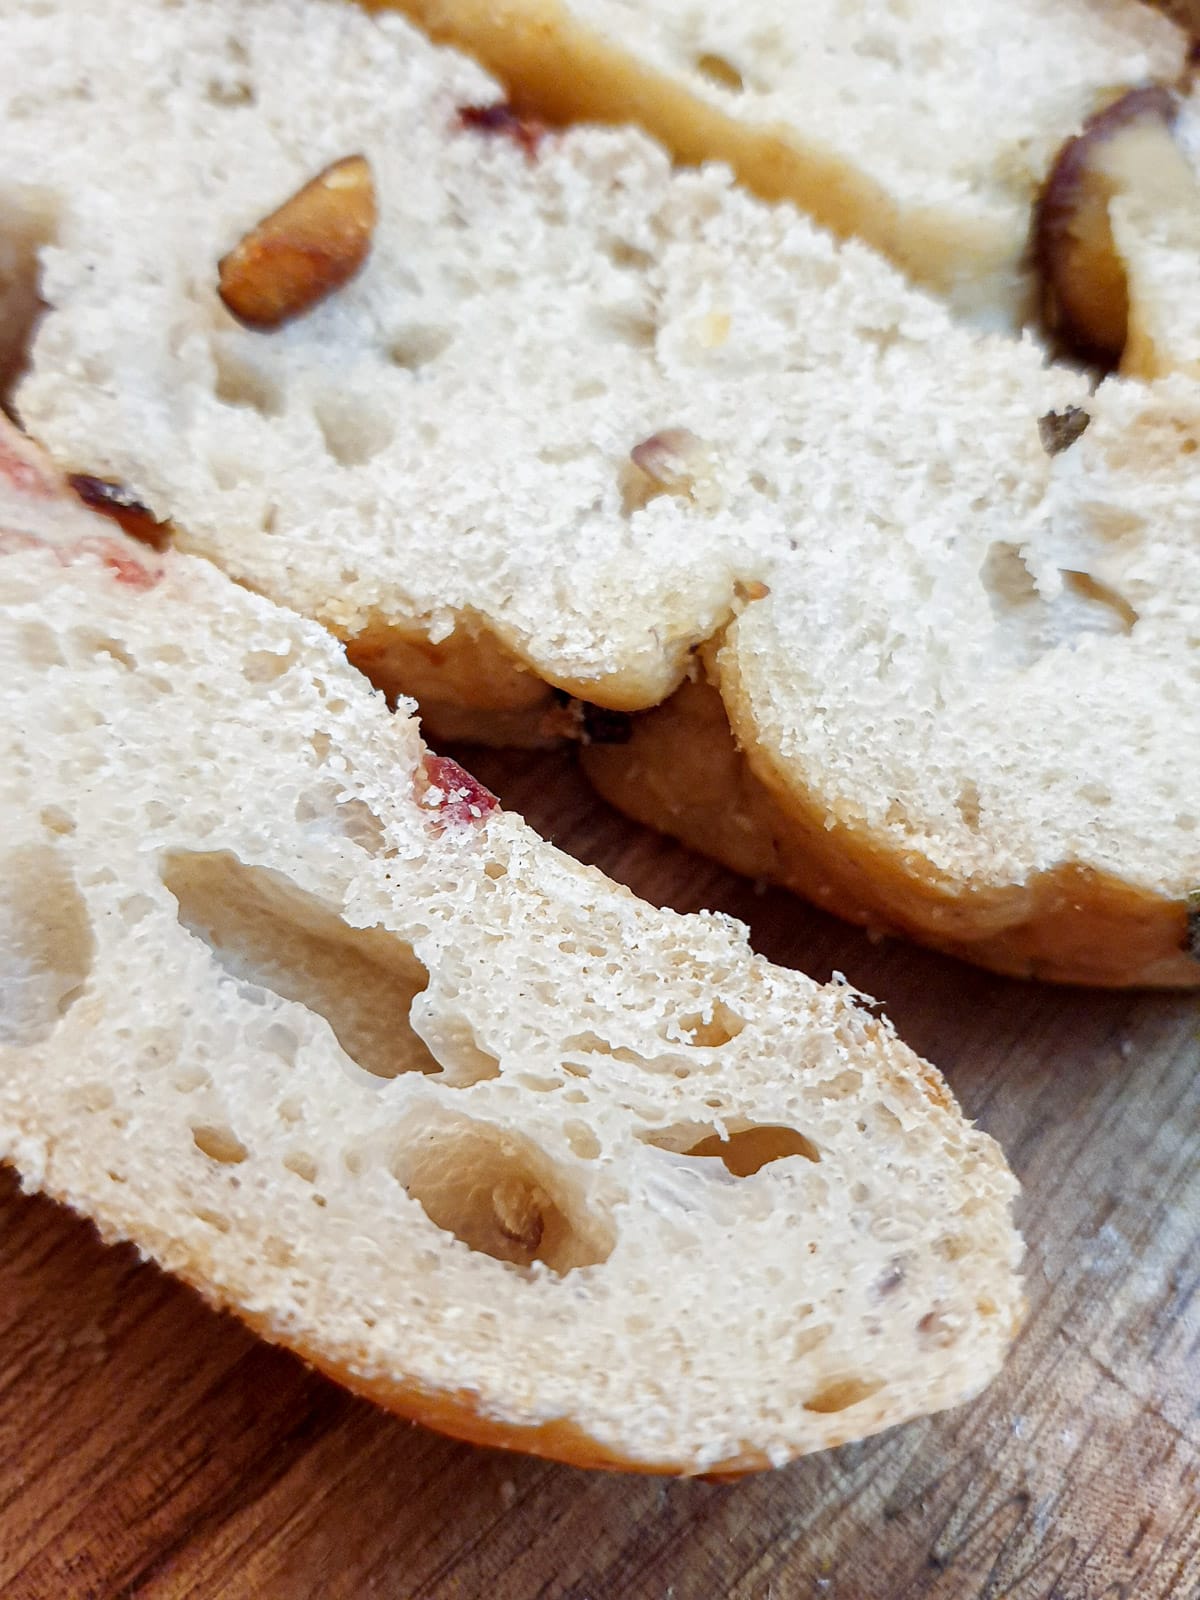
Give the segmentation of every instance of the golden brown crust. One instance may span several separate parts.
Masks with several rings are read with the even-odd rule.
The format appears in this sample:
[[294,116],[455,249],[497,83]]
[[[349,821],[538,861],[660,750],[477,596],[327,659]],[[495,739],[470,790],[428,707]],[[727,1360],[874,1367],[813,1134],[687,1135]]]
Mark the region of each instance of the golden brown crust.
[[445,703],[463,712],[510,713],[529,715],[553,703],[553,690],[537,676],[483,623],[465,614],[457,620],[453,633],[436,642],[416,632],[405,630],[381,618],[373,621],[346,642],[347,658],[378,688],[393,699],[400,693],[412,695],[423,705]]
[[758,747],[740,752],[729,726],[753,728],[732,672],[726,668],[720,694],[706,683],[688,683],[666,704],[635,720],[630,743],[616,748],[595,747],[582,753],[585,769],[604,797],[625,811],[738,870],[800,892],[823,908],[881,932],[897,932],[961,958],[1009,975],[1106,987],[1141,986],[1200,987],[1200,964],[1185,953],[1186,906],[1070,862],[1019,885],[970,885],[941,872],[916,849],[897,850],[888,839],[842,821],[828,825],[827,808],[792,775],[781,772]]
[[[193,1289],[215,1310],[232,1314],[256,1335],[292,1352],[331,1380],[392,1413],[468,1443],[539,1456],[581,1468],[666,1476],[712,1476],[732,1479],[772,1468],[768,1458],[754,1449],[702,1468],[686,1461],[656,1461],[626,1457],[595,1440],[569,1418],[562,1417],[531,1426],[488,1416],[479,1409],[479,1396],[471,1391],[434,1391],[396,1374],[365,1374],[366,1351],[347,1348],[331,1350],[313,1329],[282,1333],[269,1313],[250,1311],[236,1301],[236,1290],[218,1287],[213,1261],[193,1252],[183,1254],[178,1240],[142,1222],[136,1229],[141,1253],[164,1264],[170,1274]],[[125,1219],[98,1205],[78,1206],[58,1182],[39,1181],[37,1188],[49,1198],[90,1216],[103,1242],[114,1245],[127,1243],[132,1233]]]
[[[335,1381],[392,1412],[444,1434],[477,1445],[535,1455],[585,1469],[615,1471],[664,1476],[694,1476],[699,1471],[695,1465],[676,1461],[650,1461],[625,1457],[598,1442],[568,1418],[524,1426],[489,1417],[478,1410],[478,1397],[470,1392],[431,1392],[396,1377],[365,1377],[331,1356],[295,1342],[291,1346],[311,1365]],[[733,1479],[772,1467],[770,1461],[760,1453],[752,1451],[704,1469],[703,1475]],[[243,1320],[264,1338],[279,1342],[269,1325],[246,1315]]]

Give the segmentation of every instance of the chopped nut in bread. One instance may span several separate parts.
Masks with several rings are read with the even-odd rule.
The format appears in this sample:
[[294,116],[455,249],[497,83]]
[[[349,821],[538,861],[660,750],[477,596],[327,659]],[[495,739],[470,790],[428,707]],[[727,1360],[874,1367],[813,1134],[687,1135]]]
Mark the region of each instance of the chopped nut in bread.
[[471,105],[460,107],[458,114],[459,122],[464,129],[487,134],[499,135],[509,138],[522,148],[530,161],[536,157],[539,145],[546,132],[545,126],[534,120],[521,116],[508,103],[499,102],[487,105]]
[[687,499],[706,510],[716,509],[719,499],[712,456],[708,447],[692,430],[682,427],[670,427],[657,432],[632,447],[629,457],[637,473],[627,487],[627,498],[634,506],[645,503],[658,494],[668,494]]
[[1127,92],[1088,120],[1080,134],[1067,141],[1054,162],[1036,209],[1034,243],[1043,292],[1043,310],[1048,325],[1073,353],[1108,370],[1118,365],[1125,349],[1130,316],[1130,288],[1126,264],[1115,241],[1109,208],[1115,197],[1128,193],[1145,193],[1162,206],[1200,211],[1200,194],[1191,168],[1177,146],[1171,130],[1179,107],[1175,91],[1156,84]]
[[1043,447],[1047,454],[1053,456],[1063,452],[1079,439],[1088,426],[1090,415],[1084,408],[1077,406],[1067,406],[1061,411],[1050,410],[1038,419],[1039,436]]
[[333,163],[255,226],[219,264],[219,294],[231,313],[248,326],[269,330],[308,311],[360,271],[370,249],[377,218],[376,196],[370,167],[364,155],[352,155]]
[[160,520],[123,485],[86,474],[71,474],[67,482],[87,507],[111,518],[131,537],[155,550],[165,550],[170,540],[170,524]]

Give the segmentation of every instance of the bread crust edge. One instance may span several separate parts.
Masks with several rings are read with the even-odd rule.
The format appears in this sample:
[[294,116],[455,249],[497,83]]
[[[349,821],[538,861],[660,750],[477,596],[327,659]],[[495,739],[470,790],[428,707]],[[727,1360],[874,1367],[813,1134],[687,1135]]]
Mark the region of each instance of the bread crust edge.
[[[1024,884],[969,885],[936,867],[916,849],[900,850],[880,832],[829,816],[817,789],[800,774],[783,770],[758,743],[751,709],[728,649],[713,666],[720,686],[689,681],[669,702],[634,720],[630,742],[622,747],[593,747],[582,752],[584,771],[603,797],[619,809],[750,877],[779,884],[878,934],[895,933],[1007,976],[1100,987],[1200,988],[1200,964],[1185,952],[1186,905],[1074,862],[1037,874]],[[705,782],[691,782],[687,773],[700,762]]]

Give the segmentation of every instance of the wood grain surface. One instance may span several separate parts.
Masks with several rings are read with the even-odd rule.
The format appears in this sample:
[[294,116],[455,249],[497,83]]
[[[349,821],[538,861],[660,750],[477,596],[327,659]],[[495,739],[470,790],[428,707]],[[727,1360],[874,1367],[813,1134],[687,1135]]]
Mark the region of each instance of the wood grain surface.
[[104,1250],[86,1226],[0,1176],[0,1589],[3,1600],[356,1597],[402,1600],[719,1600],[911,1600],[1196,1600],[1200,1595],[1200,1017],[1196,998],[1056,991],[993,978],[896,943],[877,945],[785,896],[754,888],[622,821],[591,798],[567,757],[458,753],[553,839],[664,905],[721,907],[748,921],[758,950],[824,978],[835,968],[883,1001],[904,1037],[943,1068],[967,1111],[1002,1141],[1023,1184],[1030,1320],[1003,1377],[974,1405],[742,1483],[668,1482],[590,1474],[449,1442],[354,1401],[289,1355],[266,1347],[124,1249]]

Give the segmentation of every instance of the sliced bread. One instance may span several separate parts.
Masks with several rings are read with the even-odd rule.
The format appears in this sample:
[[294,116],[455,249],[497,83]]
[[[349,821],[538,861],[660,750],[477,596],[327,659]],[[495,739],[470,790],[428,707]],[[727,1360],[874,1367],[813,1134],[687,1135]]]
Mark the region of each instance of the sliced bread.
[[[0,15],[0,47],[13,68],[0,85],[0,190],[50,223],[37,292],[46,305],[14,403],[64,467],[117,480],[235,577],[331,627],[377,683],[506,738],[554,710],[551,687],[626,712],[663,702],[703,646],[740,743],[798,832],[889,883],[855,911],[1006,968],[1081,981],[1195,983],[1200,967],[1182,952],[1187,895],[1200,883],[1195,510],[1196,392],[1182,377],[1152,388],[1048,367],[1034,342],[978,337],[859,242],[838,243],[788,206],[757,202],[715,167],[680,173],[638,132],[589,128],[542,136],[512,117],[478,69],[390,17],[323,0],[78,1],[69,9],[22,0]],[[233,270],[262,256],[262,220],[303,190],[307,205],[360,152],[372,176],[373,243],[358,276],[273,332],[238,322]],[[128,28],[143,42],[138,74],[123,65]]]
[[1060,146],[1098,106],[1124,87],[1179,78],[1187,44],[1182,31],[1135,0],[978,0],[950,9],[934,0],[885,5],[812,0],[789,4],[758,0],[734,6],[708,0],[369,0],[376,6],[399,6],[436,36],[470,50],[504,81],[519,105],[556,121],[591,119],[640,123],[685,162],[724,161],[759,195],[790,199],[836,233],[861,237],[971,316],[997,324],[1017,322],[1031,310],[1033,295],[1027,247],[1033,203]]
[[589,1464],[686,1473],[751,1471],[965,1399],[993,1375],[1021,1317],[1011,1178],[995,1145],[964,1122],[940,1079],[842,986],[822,987],[755,957],[730,919],[658,912],[545,844],[453,763],[428,754],[406,705],[394,716],[322,629],[237,588],[204,561],[142,551],[74,504],[25,445],[0,437],[0,820],[0,1153],[22,1176],[353,1388],[452,1434]]

